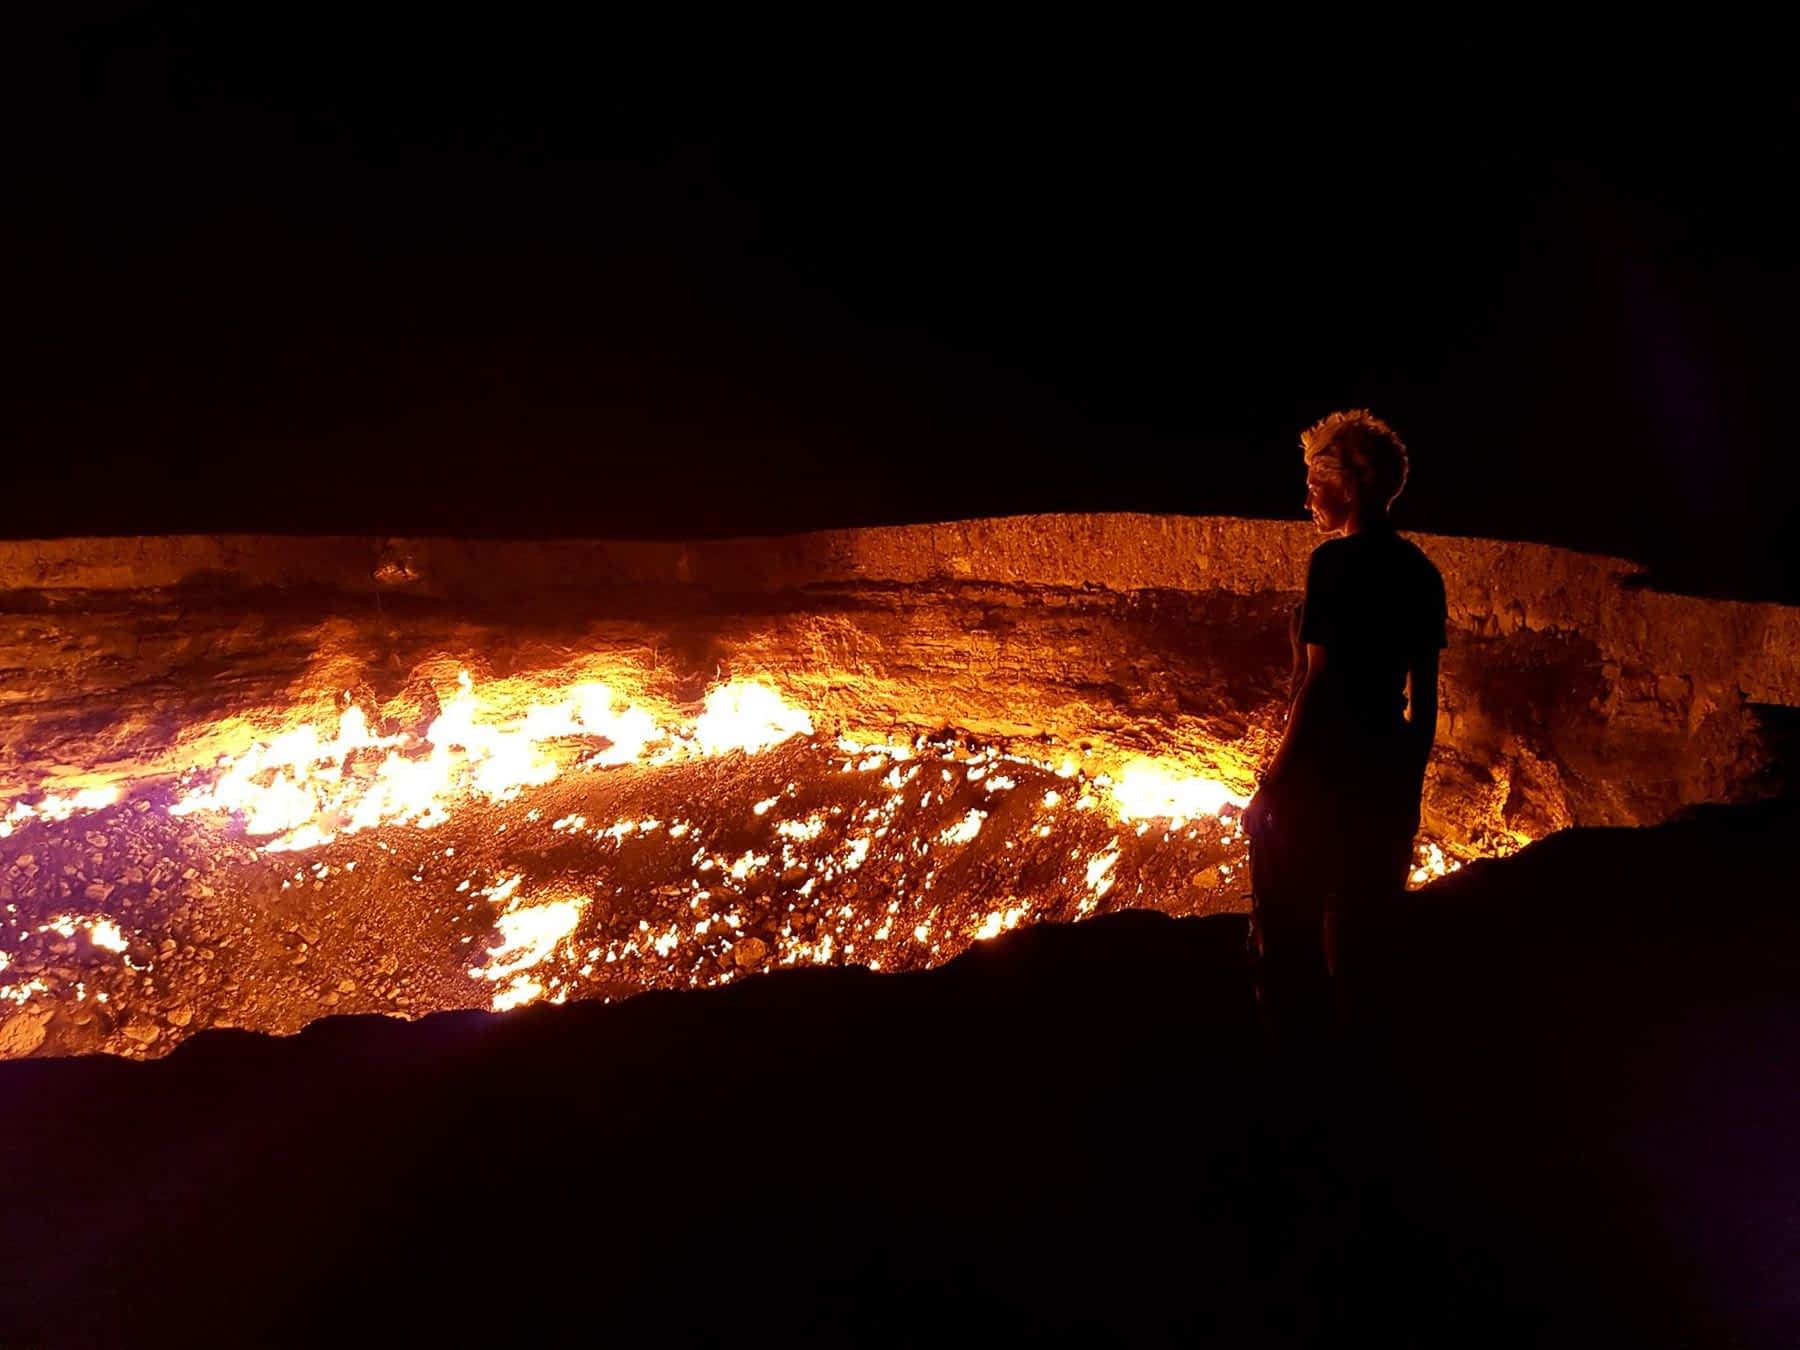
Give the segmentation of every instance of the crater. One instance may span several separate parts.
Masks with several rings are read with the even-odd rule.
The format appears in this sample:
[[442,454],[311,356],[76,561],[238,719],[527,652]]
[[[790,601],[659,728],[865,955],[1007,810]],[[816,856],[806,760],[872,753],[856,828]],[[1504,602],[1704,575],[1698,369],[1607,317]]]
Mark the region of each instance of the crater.
[[[201,536],[0,543],[0,1055],[159,1054],[210,1026],[289,1033],[324,1015],[494,1008],[725,983],[782,965],[855,963],[890,972],[933,965],[1013,927],[1139,907],[1183,916],[1248,908],[1240,809],[1278,737],[1290,666],[1286,627],[1316,537],[1302,524],[1210,518],[1064,514],[690,544]],[[1452,626],[1414,883],[1578,824],[1651,825],[1692,803],[1752,798],[1776,787],[1779,711],[1800,704],[1800,610],[1651,591],[1631,563],[1526,544],[1413,535],[1444,572]]]

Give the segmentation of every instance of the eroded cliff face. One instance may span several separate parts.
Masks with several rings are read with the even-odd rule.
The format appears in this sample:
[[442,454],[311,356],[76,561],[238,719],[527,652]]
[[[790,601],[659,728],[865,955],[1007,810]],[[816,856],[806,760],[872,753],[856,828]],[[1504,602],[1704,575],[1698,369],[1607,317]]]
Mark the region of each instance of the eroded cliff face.
[[[955,728],[998,742],[1054,740],[1087,748],[1099,764],[1144,752],[1172,755],[1243,789],[1278,733],[1290,662],[1286,626],[1315,538],[1303,524],[1105,514],[1029,517],[697,544],[196,537],[0,545],[0,797],[150,778],[240,751],[251,738],[339,710],[345,690],[405,712],[460,667],[482,679],[557,671],[596,673],[658,707],[690,705],[721,676],[763,676],[820,720],[854,735]],[[1442,676],[1440,747],[1426,794],[1427,823],[1457,843],[1531,838],[1570,824],[1651,823],[1684,804],[1753,792],[1766,759],[1757,706],[1800,704],[1800,616],[1791,608],[1666,596],[1637,587],[1629,563],[1524,544],[1414,536],[1445,573],[1452,632]]]

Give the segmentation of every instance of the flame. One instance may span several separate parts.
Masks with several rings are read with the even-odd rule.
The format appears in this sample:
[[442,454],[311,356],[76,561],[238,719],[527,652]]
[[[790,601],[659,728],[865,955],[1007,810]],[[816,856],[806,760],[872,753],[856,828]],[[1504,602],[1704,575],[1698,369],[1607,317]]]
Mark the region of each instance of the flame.
[[66,796],[49,792],[34,805],[16,800],[0,818],[0,838],[11,837],[19,823],[34,819],[56,822],[66,821],[74,815],[96,812],[117,803],[123,794],[116,784],[79,790]]
[[940,842],[947,844],[963,844],[972,841],[979,833],[987,817],[987,813],[977,809],[971,809],[961,821],[941,832]]
[[694,727],[694,738],[704,754],[715,755],[738,749],[752,754],[796,735],[810,735],[814,728],[810,717],[804,710],[787,704],[773,688],[758,682],[740,681],[717,687],[705,697],[702,713]]
[[1002,911],[991,911],[974,931],[973,936],[977,941],[986,941],[1014,928],[1031,912],[1028,904],[1015,904]]
[[1427,841],[1418,850],[1415,865],[1409,876],[1409,885],[1422,886],[1460,869],[1462,864],[1458,859],[1447,857],[1440,845],[1433,841]]
[[1181,775],[1163,762],[1149,759],[1137,759],[1125,766],[1118,780],[1110,786],[1116,813],[1123,822],[1169,818],[1172,828],[1179,828],[1198,816],[1217,817],[1228,807],[1243,808],[1248,805],[1249,798],[1233,792],[1224,783],[1204,777]]
[[1084,916],[1093,912],[1099,902],[1115,885],[1117,877],[1113,875],[1113,869],[1120,859],[1119,845],[1116,840],[1107,850],[1091,858],[1086,865],[1085,879],[1090,893],[1078,902],[1077,911]]
[[[537,1000],[545,991],[541,982],[522,973],[550,960],[560,946],[574,931],[589,902],[585,896],[511,907],[497,916],[494,923],[502,938],[499,946],[488,948],[486,964],[468,970],[470,977],[499,984],[491,1004],[494,1011],[504,1011]],[[489,894],[490,901],[508,902],[517,891],[521,878],[515,876],[499,884]]]
[[732,681],[710,691],[691,733],[660,727],[648,711],[625,702],[606,684],[586,681],[510,715],[496,699],[483,699],[465,671],[422,737],[376,734],[361,706],[347,706],[329,736],[308,722],[221,764],[216,778],[188,788],[170,811],[177,816],[203,811],[236,815],[249,835],[264,838],[266,852],[317,848],[341,836],[384,825],[437,826],[447,819],[458,802],[472,797],[503,803],[557,778],[572,758],[566,747],[575,742],[580,767],[658,762],[689,753],[716,755],[735,749],[754,753],[813,727],[805,711],[787,704],[772,687],[756,681]]

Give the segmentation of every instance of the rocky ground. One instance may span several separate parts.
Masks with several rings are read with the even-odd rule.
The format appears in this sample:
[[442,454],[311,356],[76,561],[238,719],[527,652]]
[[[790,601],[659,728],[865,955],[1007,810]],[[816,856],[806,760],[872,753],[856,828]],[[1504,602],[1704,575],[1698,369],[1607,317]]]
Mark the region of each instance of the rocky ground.
[[575,771],[502,803],[468,796],[435,828],[393,825],[299,851],[267,851],[229,815],[171,815],[167,792],[146,791],[99,812],[20,825],[0,849],[0,1054],[158,1056],[204,1028],[237,1027],[286,1035],[325,1015],[368,1012],[401,1016],[553,999],[618,999],[647,989],[709,987],[771,966],[857,964],[890,971],[932,966],[1018,925],[1148,906],[1176,915],[1242,910],[1246,878],[1235,809],[1182,822],[1121,820],[1106,786],[1088,775],[948,737],[852,750],[814,734],[762,751],[649,768],[630,766]]
[[1401,906],[1357,988],[1352,1032],[1326,1047],[1270,1046],[1260,1032],[1242,959],[1242,918],[1124,913],[1019,928],[935,970],[878,976],[852,968],[776,970],[714,989],[421,1019],[329,1018],[289,1038],[211,1031],[150,1064],[103,1056],[0,1064],[0,1340],[23,1345],[205,1345],[593,1340],[638,1344],[912,1345],[953,1343],[1082,1345],[1791,1346],[1800,1336],[1796,1056],[1800,1056],[1800,914],[1790,902],[1796,807],[1784,802],[1704,810],[1661,828],[1568,830],[1507,860],[1469,866]]

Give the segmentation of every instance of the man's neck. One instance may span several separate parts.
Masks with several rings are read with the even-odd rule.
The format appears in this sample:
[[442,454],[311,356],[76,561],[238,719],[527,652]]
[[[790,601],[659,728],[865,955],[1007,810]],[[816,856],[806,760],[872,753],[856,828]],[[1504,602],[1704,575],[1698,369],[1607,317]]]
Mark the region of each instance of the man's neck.
[[1385,510],[1352,518],[1342,531],[1344,537],[1391,528],[1391,522]]

